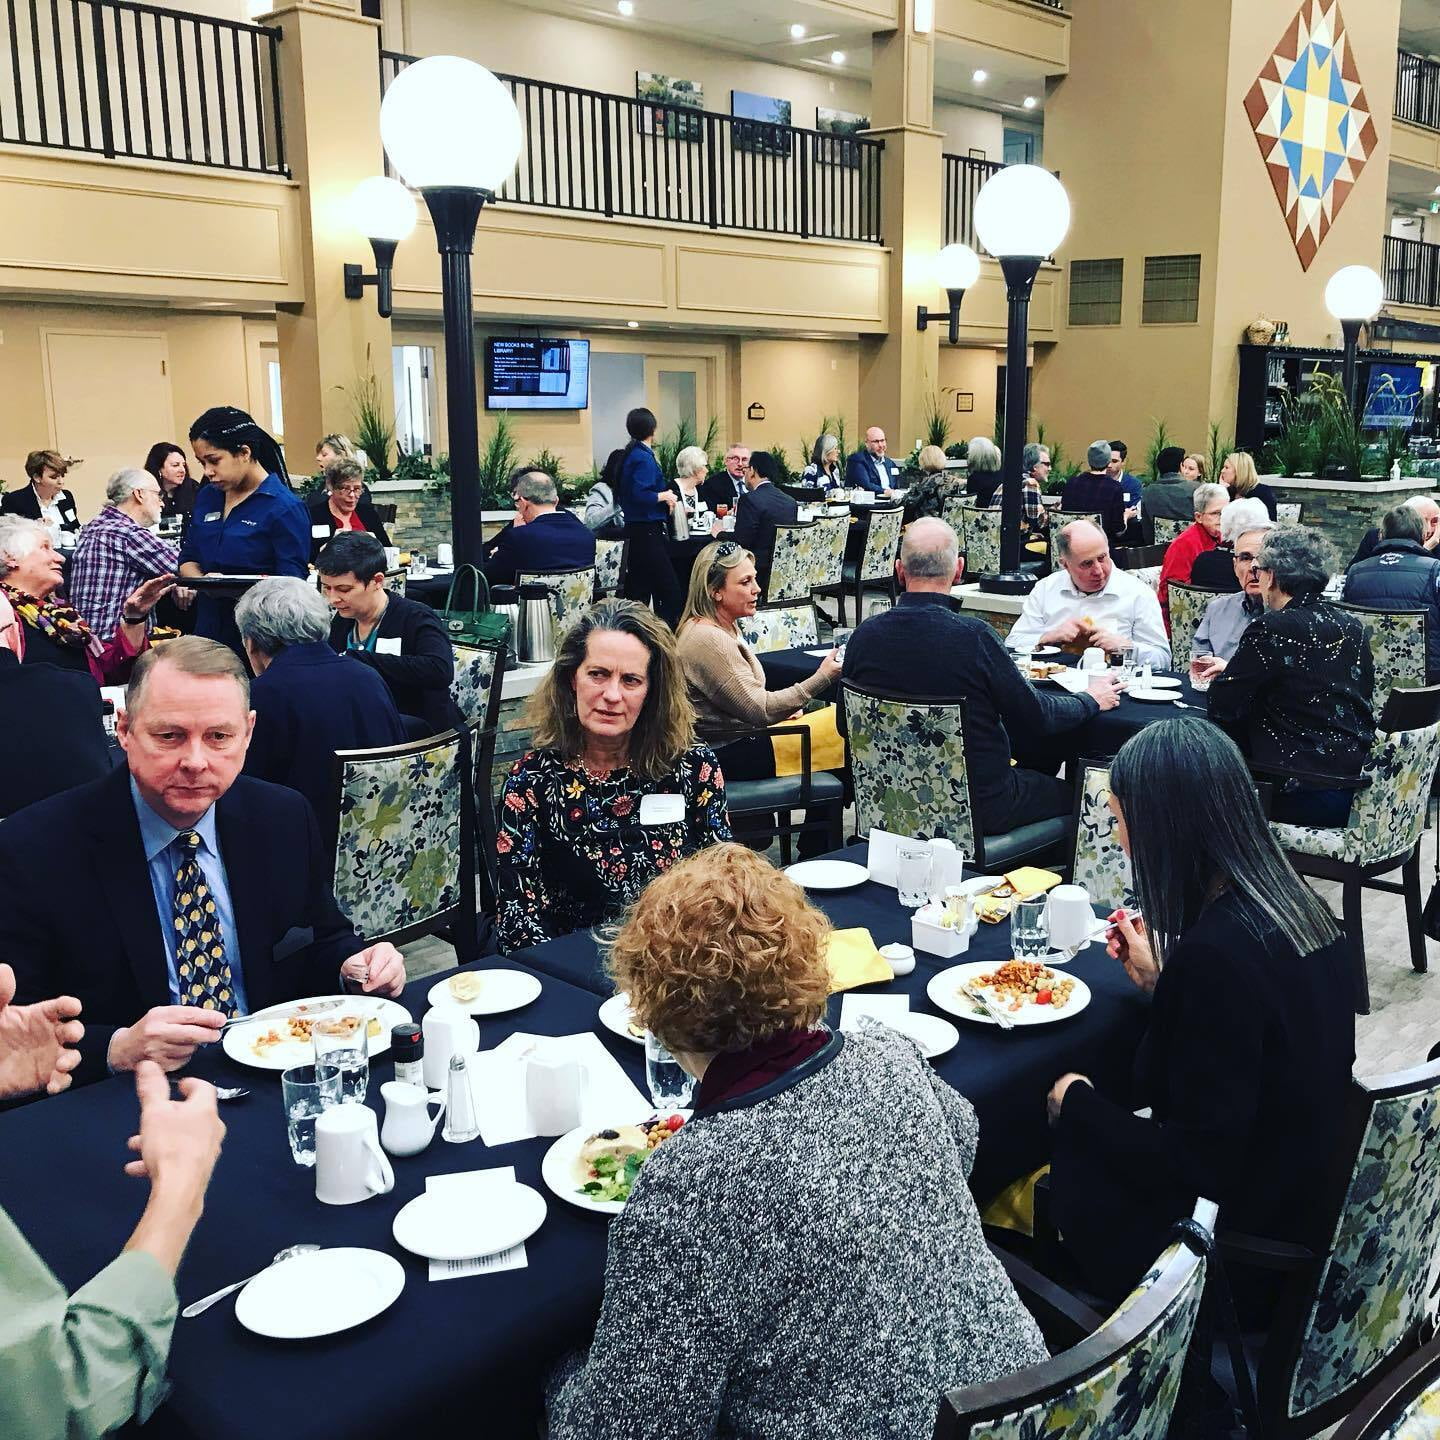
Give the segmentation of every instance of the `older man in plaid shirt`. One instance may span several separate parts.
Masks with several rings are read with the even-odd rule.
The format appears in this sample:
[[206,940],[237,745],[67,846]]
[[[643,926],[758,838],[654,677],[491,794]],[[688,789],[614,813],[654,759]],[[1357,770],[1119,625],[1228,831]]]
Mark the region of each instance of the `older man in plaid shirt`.
[[[153,532],[160,518],[163,500],[159,482],[144,469],[126,468],[112,475],[107,485],[107,503],[100,513],[82,527],[71,563],[67,584],[69,599],[101,642],[108,641],[117,630],[124,599],[145,581],[177,570],[178,550]],[[187,599],[189,592],[175,591],[177,599]]]

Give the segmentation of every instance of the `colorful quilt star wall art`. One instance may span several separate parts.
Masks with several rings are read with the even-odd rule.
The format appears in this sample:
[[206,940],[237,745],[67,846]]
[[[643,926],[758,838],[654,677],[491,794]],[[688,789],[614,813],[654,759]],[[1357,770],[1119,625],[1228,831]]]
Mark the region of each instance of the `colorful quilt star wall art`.
[[1244,106],[1301,264],[1307,271],[1377,144],[1377,132],[1353,58],[1338,0],[1306,0],[1245,97]]

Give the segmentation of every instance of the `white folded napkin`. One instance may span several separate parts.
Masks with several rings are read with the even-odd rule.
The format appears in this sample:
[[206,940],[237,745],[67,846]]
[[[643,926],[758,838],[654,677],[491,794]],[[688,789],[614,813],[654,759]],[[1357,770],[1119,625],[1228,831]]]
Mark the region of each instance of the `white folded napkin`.
[[909,1013],[909,996],[903,995],[862,994],[855,992],[847,992],[842,996],[839,1028],[843,1031],[854,1031],[858,1029],[860,1020],[864,1015],[889,1024],[895,1016]]
[[[454,1198],[479,1206],[484,1206],[487,1191],[499,1185],[515,1183],[514,1166],[428,1177],[425,1191],[448,1193]],[[508,1250],[485,1256],[458,1260],[429,1260],[429,1281],[445,1280],[528,1267],[528,1259],[525,1242]]]

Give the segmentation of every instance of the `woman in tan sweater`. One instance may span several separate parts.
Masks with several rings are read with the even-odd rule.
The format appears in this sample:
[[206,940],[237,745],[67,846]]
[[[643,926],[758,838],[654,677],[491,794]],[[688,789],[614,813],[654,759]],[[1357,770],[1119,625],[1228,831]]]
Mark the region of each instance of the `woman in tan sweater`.
[[[705,546],[694,562],[686,606],[678,626],[679,656],[690,699],[696,711],[696,736],[714,745],[762,729],[791,717],[836,682],[842,667],[834,652],[822,660],[812,677],[780,690],[766,690],[764,673],[755,655],[738,632],[738,621],[755,614],[759,592],[754,556],[731,539]],[[726,769],[735,779],[764,777],[737,773],[737,756],[726,759]]]

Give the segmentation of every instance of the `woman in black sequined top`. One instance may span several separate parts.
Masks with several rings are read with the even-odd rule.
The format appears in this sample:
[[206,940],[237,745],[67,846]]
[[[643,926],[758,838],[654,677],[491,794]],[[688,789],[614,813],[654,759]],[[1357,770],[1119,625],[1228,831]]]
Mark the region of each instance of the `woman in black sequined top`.
[[1335,564],[1332,550],[1319,532],[1286,525],[1268,532],[1255,564],[1266,610],[1247,629],[1229,665],[1209,691],[1209,716],[1233,737],[1255,769],[1284,776],[1271,808],[1273,819],[1301,825],[1343,827],[1374,735],[1373,661],[1361,621],[1323,600],[1321,593]]

